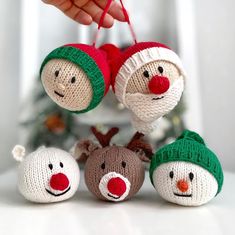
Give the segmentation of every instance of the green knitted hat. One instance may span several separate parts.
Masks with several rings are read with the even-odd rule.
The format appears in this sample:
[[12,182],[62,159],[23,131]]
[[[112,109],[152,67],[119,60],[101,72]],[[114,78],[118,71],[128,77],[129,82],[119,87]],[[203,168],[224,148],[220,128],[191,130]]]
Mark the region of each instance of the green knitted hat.
[[110,85],[110,71],[107,63],[104,62],[105,60],[104,54],[99,50],[91,46],[84,44],[69,44],[64,46],[57,48],[47,55],[42,64],[40,70],[40,76],[41,76],[43,69],[48,62],[53,59],[64,59],[69,61],[77,65],[83,70],[89,79],[92,87],[93,93],[92,99],[89,105],[86,109],[82,110],[74,111],[72,112],[79,113],[84,113],[96,107],[101,101],[108,90]]
[[182,161],[189,162],[193,163],[202,167],[211,173],[217,181],[218,185],[217,195],[221,190],[223,182],[223,173],[221,165],[217,157],[211,150],[207,148],[203,139],[197,133],[187,130],[186,129],[176,141],[163,147],[156,152],[151,161],[150,168],[150,178],[153,185],[153,173],[156,168],[160,165],[164,163],[176,161]]

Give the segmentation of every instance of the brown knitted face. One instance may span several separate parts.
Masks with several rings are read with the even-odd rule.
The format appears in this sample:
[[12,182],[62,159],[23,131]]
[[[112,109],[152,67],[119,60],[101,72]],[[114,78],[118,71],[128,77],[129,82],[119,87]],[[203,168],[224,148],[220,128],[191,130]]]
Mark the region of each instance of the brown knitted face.
[[165,61],[157,61],[146,64],[136,71],[131,77],[128,82],[126,90],[126,93],[134,94],[135,93],[150,94],[151,92],[148,85],[153,76],[157,75],[162,76],[164,76],[168,78],[170,83],[170,87],[174,82],[174,81],[180,77],[180,73],[177,67],[173,64],[169,62]]
[[142,185],[144,180],[144,167],[141,161],[138,157],[136,153],[124,147],[115,146],[111,146],[93,151],[87,160],[85,167],[85,181],[88,188],[95,196],[102,200],[115,201],[115,202],[124,200],[128,199],[138,192]]
[[73,63],[63,59],[53,59],[48,62],[43,69],[41,77],[43,85],[47,93],[53,101],[62,107],[68,110],[73,111],[80,111],[86,109],[89,105],[92,99],[93,94],[92,89],[91,83],[90,83],[89,79],[82,69]]

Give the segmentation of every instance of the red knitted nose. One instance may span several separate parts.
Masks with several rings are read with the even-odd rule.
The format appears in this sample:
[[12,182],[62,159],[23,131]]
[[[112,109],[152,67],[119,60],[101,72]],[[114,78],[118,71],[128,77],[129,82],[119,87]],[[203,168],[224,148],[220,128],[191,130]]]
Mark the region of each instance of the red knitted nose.
[[126,189],[126,183],[119,177],[114,177],[116,178],[111,178],[108,182],[107,187],[110,193],[114,195],[121,196],[125,193]]
[[161,76],[155,75],[157,76],[153,76],[151,80],[149,82],[148,86],[151,92],[155,94],[161,94],[165,92],[169,89],[170,85],[169,79],[167,77]]
[[179,180],[177,183],[177,188],[182,192],[186,192],[187,191],[189,187],[187,182],[184,180]]
[[57,190],[63,191],[64,190],[69,186],[69,181],[66,175],[62,173],[60,173],[52,175],[51,179],[50,180],[50,185],[52,189]]

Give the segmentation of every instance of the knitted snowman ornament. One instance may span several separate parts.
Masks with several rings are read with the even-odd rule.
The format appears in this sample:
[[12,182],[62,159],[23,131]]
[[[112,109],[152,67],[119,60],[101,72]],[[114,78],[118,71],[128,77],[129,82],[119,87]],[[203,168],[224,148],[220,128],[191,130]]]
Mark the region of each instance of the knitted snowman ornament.
[[21,194],[27,199],[34,202],[42,203],[46,203],[57,202],[65,200],[72,197],[75,193],[78,187],[80,178],[80,174],[78,164],[70,154],[62,150],[55,148],[50,148],[42,147],[38,148],[35,152],[30,153],[29,155],[25,156],[25,148],[22,146],[16,145],[12,151],[12,153],[15,159],[20,162],[18,170],[18,187]]
[[41,66],[40,73],[42,83],[46,92],[53,101],[63,108],[78,113],[83,113],[93,109],[99,104],[109,88],[110,84],[110,73],[108,65],[106,61],[105,54],[100,50],[92,46],[84,44],[68,44],[52,51],[44,60]]
[[208,202],[218,194],[221,190],[223,182],[223,172],[219,161],[216,155],[211,150],[207,148],[203,140],[197,133],[186,130],[176,141],[161,148],[152,159],[150,167],[150,174],[151,182],[162,198],[170,202],[185,206],[199,206]]
[[[118,56],[116,52],[108,57],[113,57],[111,62],[112,78],[112,83],[113,89],[118,100],[132,112],[132,124],[137,130],[143,133],[148,133],[154,130],[158,119],[172,110],[177,104],[181,97],[184,88],[185,72],[180,59],[174,52],[165,45],[155,42],[141,42],[135,44],[119,54]],[[108,53],[113,53],[110,49]]]

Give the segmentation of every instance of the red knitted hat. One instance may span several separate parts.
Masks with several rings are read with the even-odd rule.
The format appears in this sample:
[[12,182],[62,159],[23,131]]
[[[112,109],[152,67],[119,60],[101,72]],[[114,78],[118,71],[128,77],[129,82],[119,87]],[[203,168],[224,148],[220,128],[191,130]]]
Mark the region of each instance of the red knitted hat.
[[[108,56],[113,58],[111,62],[111,84],[116,95],[118,99],[121,103],[125,103],[125,94],[126,88],[128,81],[134,72],[144,65],[151,62],[156,61],[162,60],[170,62],[174,64],[185,78],[185,72],[182,65],[181,61],[175,52],[173,52],[170,48],[163,44],[156,42],[141,42],[135,44],[119,54],[114,51],[115,53]],[[109,53],[113,50],[105,50]]]

